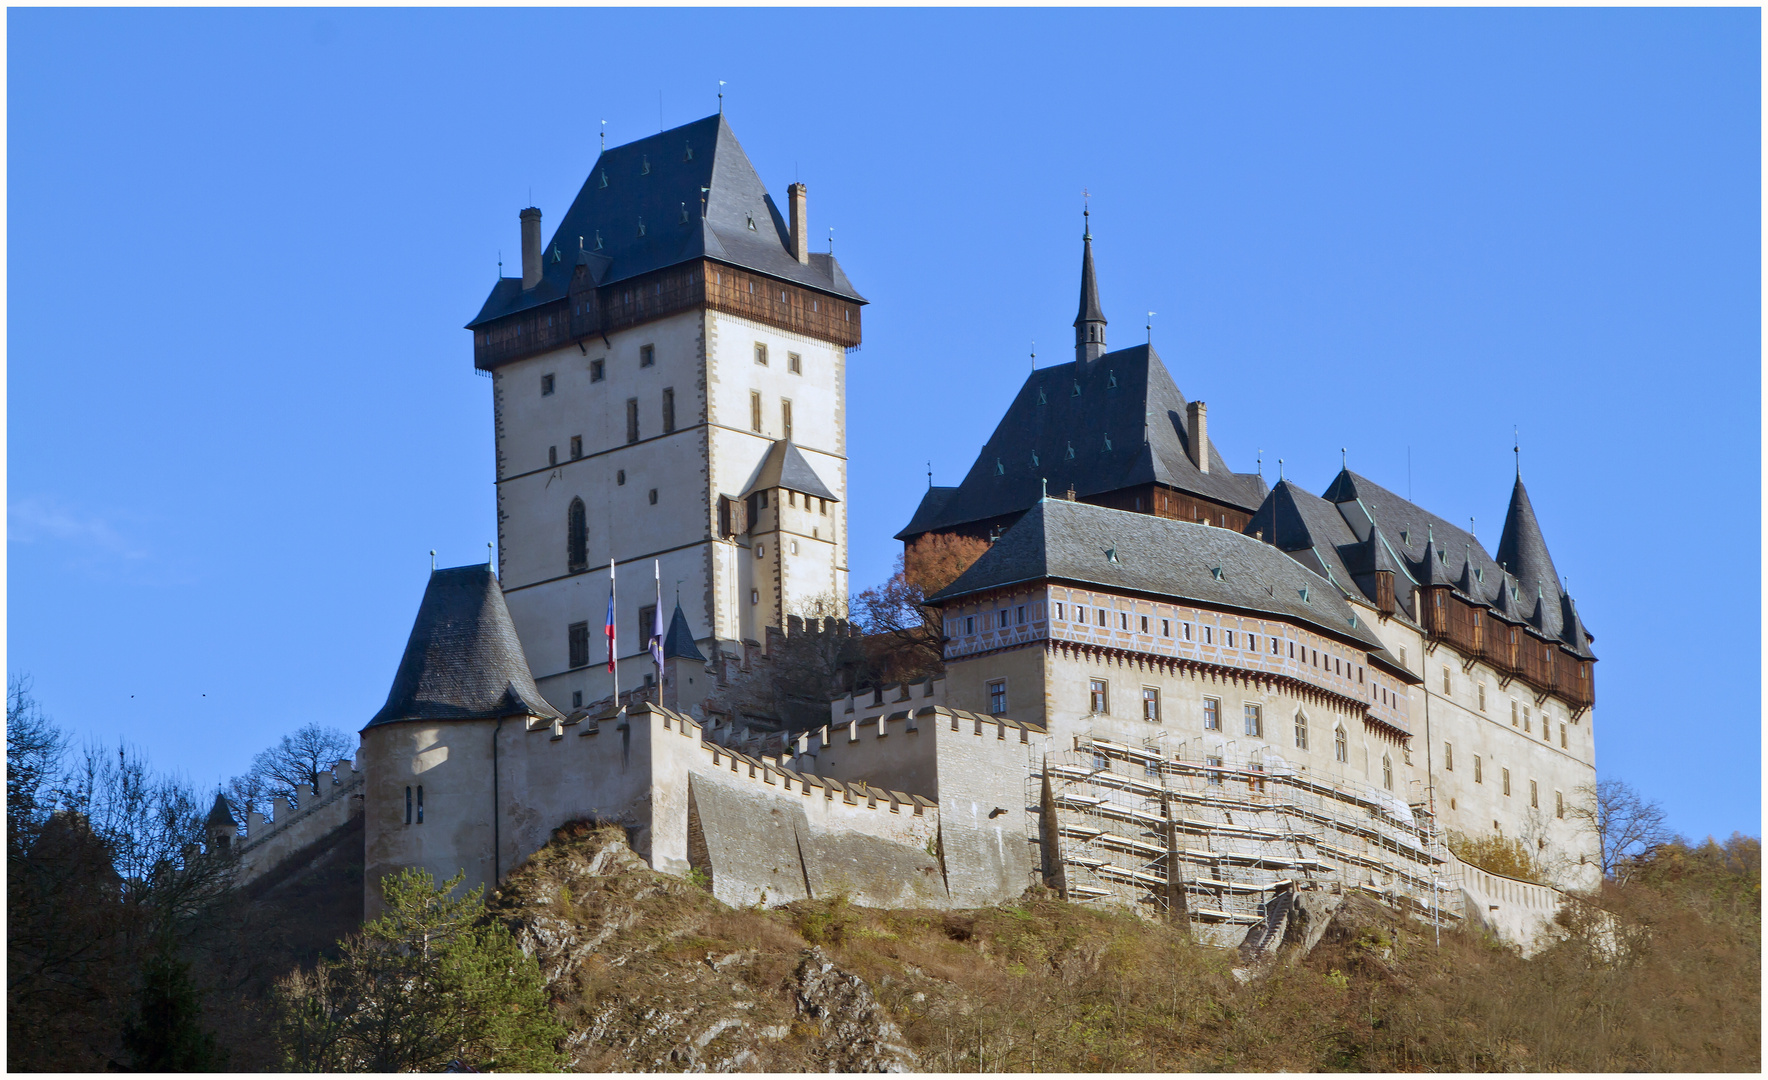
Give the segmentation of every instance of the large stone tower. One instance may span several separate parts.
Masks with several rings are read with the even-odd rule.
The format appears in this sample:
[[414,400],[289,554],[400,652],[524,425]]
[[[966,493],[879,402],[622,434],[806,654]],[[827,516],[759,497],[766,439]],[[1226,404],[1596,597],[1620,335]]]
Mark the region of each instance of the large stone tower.
[[709,656],[718,644],[763,639],[766,626],[847,596],[845,359],[860,342],[861,299],[830,254],[809,252],[805,186],[792,184],[783,216],[720,114],[603,152],[551,239],[543,245],[539,209],[521,211],[523,276],[500,279],[473,322],[475,367],[493,377],[500,577],[509,610],[540,691],[564,711],[608,696],[611,687],[604,632],[610,558],[617,566],[620,687],[637,687],[654,671],[646,652],[658,562],[666,616],[678,595],[695,639]]

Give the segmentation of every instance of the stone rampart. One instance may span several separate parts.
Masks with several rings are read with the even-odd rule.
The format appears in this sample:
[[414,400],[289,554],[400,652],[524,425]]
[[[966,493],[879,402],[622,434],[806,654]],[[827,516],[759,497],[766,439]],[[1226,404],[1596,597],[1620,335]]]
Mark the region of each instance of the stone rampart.
[[1441,874],[1447,890],[1459,890],[1468,922],[1481,925],[1502,941],[1517,946],[1525,958],[1547,946],[1561,932],[1555,918],[1565,901],[1564,893],[1552,887],[1492,873],[1464,862],[1447,850]]
[[280,796],[272,801],[273,819],[254,811],[249,813],[245,835],[236,846],[239,862],[237,883],[243,885],[267,873],[289,857],[329,834],[363,813],[364,775],[350,759],[339,759],[330,774],[320,776],[322,788],[317,792],[308,784],[297,785],[294,803]]

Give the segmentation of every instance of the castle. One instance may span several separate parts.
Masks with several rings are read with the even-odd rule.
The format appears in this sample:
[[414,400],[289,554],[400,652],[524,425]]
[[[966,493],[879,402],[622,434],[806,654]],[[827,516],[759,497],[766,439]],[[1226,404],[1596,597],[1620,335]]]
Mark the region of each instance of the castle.
[[1594,780],[1592,642],[1554,568],[1519,473],[1495,558],[1470,534],[1347,469],[1320,496],[1230,469],[1209,439],[1206,404],[1186,400],[1150,344],[1110,352],[1086,229],[1074,360],[1033,371],[960,485],[929,488],[899,540],[954,534],[988,541],[986,551],[929,601],[943,620],[944,677],[847,693],[815,717],[777,705],[792,648],[839,648],[857,633],[843,618],[847,594],[845,360],[860,343],[862,299],[831,254],[808,251],[807,189],[793,183],[782,215],[721,114],[603,152],[549,241],[536,208],[521,210],[522,278],[500,278],[471,324],[475,368],[490,377],[496,445],[498,564],[433,570],[385,706],[363,726],[357,758],[240,832],[221,804],[210,829],[237,849],[247,880],[360,818],[368,911],[378,908],[380,877],[407,865],[492,886],[571,819],[619,822],[635,850],[661,872],[701,875],[730,904],[775,904],[840,893],[865,904],[958,907],[1008,901],[1032,886],[1188,922],[1203,940],[1250,946],[1280,938],[1283,920],[1310,895],[1369,889],[1438,922],[1473,918],[1524,944],[1552,916],[1559,890],[1463,866],[1444,842],[1449,834],[1519,840],[1558,889],[1591,889],[1601,877],[1595,839],[1578,812]]

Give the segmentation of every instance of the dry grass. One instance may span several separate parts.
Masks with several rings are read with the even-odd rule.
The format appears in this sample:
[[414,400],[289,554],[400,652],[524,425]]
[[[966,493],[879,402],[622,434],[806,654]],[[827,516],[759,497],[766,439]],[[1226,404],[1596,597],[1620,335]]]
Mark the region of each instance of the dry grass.
[[1626,888],[1612,888],[1566,915],[1567,940],[1529,961],[1470,932],[1441,935],[1374,902],[1352,897],[1312,956],[1245,985],[1231,974],[1234,954],[1191,944],[1180,930],[1129,915],[1066,904],[1047,894],[1029,894],[1018,904],[961,912],[871,910],[841,900],[804,902],[768,911],[727,909],[698,888],[643,871],[608,879],[607,890],[572,898],[577,917],[593,925],[619,895],[634,915],[587,963],[556,1003],[568,1025],[588,1032],[582,1067],[608,1069],[680,1068],[653,1056],[670,1038],[663,1016],[705,1016],[736,1008],[757,1026],[784,1025],[788,1037],[756,1043],[755,1070],[823,1070],[815,1031],[798,1021],[791,1000],[792,973],[803,947],[817,943],[843,968],[863,977],[896,1018],[927,1071],[1211,1071],[1215,1070],[1532,1071],[1756,1071],[1760,1063],[1760,843],[1737,837],[1727,844],[1661,849]]

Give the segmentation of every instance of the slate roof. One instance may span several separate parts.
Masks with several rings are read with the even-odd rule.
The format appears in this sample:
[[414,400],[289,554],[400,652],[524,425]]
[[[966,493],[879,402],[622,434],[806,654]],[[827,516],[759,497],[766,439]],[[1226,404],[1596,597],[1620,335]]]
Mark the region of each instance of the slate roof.
[[1346,558],[1347,553],[1354,559],[1363,554],[1363,545],[1333,505],[1286,480],[1280,480],[1254,514],[1244,532],[1250,536],[1262,532],[1264,539],[1347,592],[1358,587]]
[[1342,641],[1355,642],[1396,672],[1402,670],[1374,632],[1354,612],[1338,590],[1278,549],[1235,531],[1065,500],[1040,500],[960,576],[928,601],[939,604],[984,590],[1047,579],[1155,595],[1294,620]]
[[1147,344],[1138,344],[1086,363],[1068,362],[1032,371],[959,487],[934,511],[926,495],[912,522],[895,537],[904,541],[925,532],[1022,512],[1042,498],[1045,479],[1053,496],[1073,486],[1081,499],[1131,486],[1156,482],[1251,512],[1261,504],[1267,489],[1259,477],[1231,472],[1212,443],[1208,447],[1210,473],[1200,473],[1187,455],[1186,403],[1158,354]]
[[827,487],[793,442],[782,439],[774,442],[754,475],[741,494],[745,497],[755,491],[777,488],[784,488],[833,501],[840,501]]
[[364,727],[407,720],[470,720],[525,715],[549,719],[561,716],[543,699],[534,682],[495,575],[486,564],[433,570],[386,703]]
[[662,652],[665,659],[676,658],[703,662],[707,659],[698,649],[682,608],[678,600],[670,623],[664,639]]
[[919,535],[931,529],[933,524],[940,518],[948,501],[959,488],[950,486],[929,486],[909,523],[895,538],[900,539]]
[[1078,313],[1073,325],[1078,328],[1090,322],[1107,323],[1099,301],[1091,245],[1090,229],[1088,233],[1083,239],[1083,262]]
[[213,806],[205,822],[205,828],[213,829],[219,826],[238,828],[237,823],[233,816],[230,805],[224,794],[218,793]]
[[[576,265],[585,262],[596,285],[606,285],[698,258],[708,258],[865,303],[830,253],[812,253],[808,265],[798,263],[789,250],[789,227],[722,115],[715,115],[602,152],[576,197],[543,249],[543,278],[532,290],[522,290],[520,277],[499,279],[470,327],[567,296]],[[704,217],[701,211],[701,188],[706,187]]]
[[[1397,557],[1396,598],[1415,613],[1412,594],[1418,585],[1446,585],[1471,602],[1485,606],[1512,623],[1529,623],[1548,638],[1561,641],[1579,656],[1590,657],[1588,633],[1580,621],[1573,625],[1574,606],[1564,594],[1521,477],[1516,480],[1496,559],[1486,551],[1475,536],[1348,469],[1337,475],[1324,496],[1335,505],[1348,527],[1362,539],[1379,534],[1389,551]],[[1364,591],[1373,598],[1373,586],[1367,585]]]

